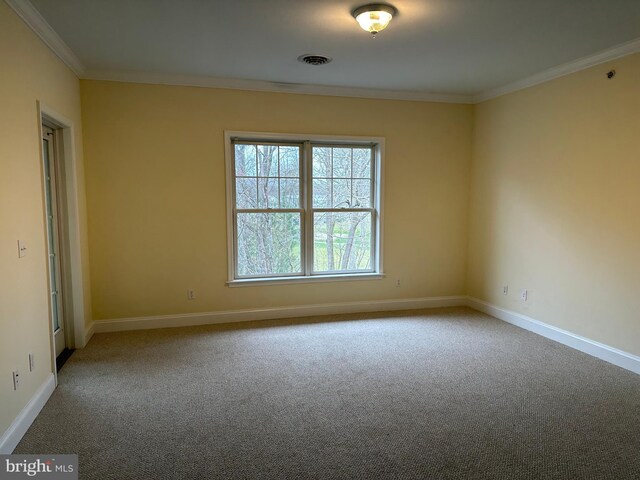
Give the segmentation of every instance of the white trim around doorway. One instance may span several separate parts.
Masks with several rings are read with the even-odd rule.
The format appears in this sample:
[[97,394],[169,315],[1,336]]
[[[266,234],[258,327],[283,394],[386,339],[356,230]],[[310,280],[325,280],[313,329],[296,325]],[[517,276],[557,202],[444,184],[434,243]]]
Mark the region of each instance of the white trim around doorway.
[[[42,134],[42,127],[43,123],[50,125],[58,130],[63,156],[60,160],[64,165],[64,192],[66,203],[66,221],[67,227],[66,236],[68,240],[68,260],[71,289],[70,310],[67,314],[67,328],[72,327],[73,333],[67,340],[70,348],[82,348],[86,345],[85,332],[85,299],[83,269],[83,260],[81,252],[81,240],[78,168],[78,164],[75,144],[76,132],[73,122],[39,100],[37,104],[40,138]],[[55,349],[52,342],[52,368],[55,376]],[[53,335],[51,331],[51,341],[53,342]]]

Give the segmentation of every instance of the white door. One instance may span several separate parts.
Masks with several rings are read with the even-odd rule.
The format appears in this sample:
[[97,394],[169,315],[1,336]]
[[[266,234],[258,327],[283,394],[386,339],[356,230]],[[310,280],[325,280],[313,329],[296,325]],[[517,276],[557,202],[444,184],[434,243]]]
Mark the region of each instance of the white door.
[[51,314],[55,343],[56,357],[60,355],[66,347],[64,327],[64,315],[60,252],[59,221],[58,172],[56,160],[55,136],[54,131],[50,128],[43,126],[43,151],[46,216],[49,274],[49,285],[51,300]]

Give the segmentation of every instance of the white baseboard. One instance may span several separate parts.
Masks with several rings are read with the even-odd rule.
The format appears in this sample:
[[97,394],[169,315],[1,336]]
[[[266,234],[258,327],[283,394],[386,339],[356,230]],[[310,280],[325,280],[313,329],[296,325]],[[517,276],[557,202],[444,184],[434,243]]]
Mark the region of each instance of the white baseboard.
[[159,328],[191,326],[273,319],[354,313],[432,308],[443,307],[462,306],[466,305],[466,296],[448,296],[446,297],[434,297],[411,299],[389,300],[380,300],[364,302],[351,302],[258,309],[169,315],[140,317],[109,320],[95,320],[91,328],[92,332],[98,333]]
[[0,454],[11,454],[31,425],[44,406],[55,389],[55,381],[54,374],[50,373],[47,378],[42,384],[0,439]]
[[467,306],[490,315],[504,321],[530,331],[618,366],[640,375],[640,357],[570,332],[544,323],[522,314],[505,309],[472,297],[467,297]]
[[88,328],[85,328],[84,340],[84,344],[82,345],[83,349],[88,343],[91,339],[95,332],[95,322],[92,322]]

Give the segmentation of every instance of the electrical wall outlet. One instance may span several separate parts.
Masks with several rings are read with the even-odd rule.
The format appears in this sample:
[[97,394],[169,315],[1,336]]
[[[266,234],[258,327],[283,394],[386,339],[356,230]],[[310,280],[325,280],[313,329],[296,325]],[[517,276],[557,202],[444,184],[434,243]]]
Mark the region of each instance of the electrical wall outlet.
[[504,285],[503,288],[503,294],[506,295],[508,294],[508,285]]
[[20,375],[18,371],[17,370],[13,372],[13,378],[14,390],[18,390],[20,383]]
[[194,300],[196,298],[195,291],[196,290],[188,290],[187,293],[187,299],[190,300]]
[[520,293],[520,299],[523,301],[527,301],[528,297],[528,292],[526,289],[522,289]]
[[400,279],[396,279],[395,287],[396,285],[396,287],[400,287],[401,286],[401,282]]
[[34,355],[35,354],[31,353],[29,355],[29,366],[30,372],[33,372],[35,368],[35,362]]

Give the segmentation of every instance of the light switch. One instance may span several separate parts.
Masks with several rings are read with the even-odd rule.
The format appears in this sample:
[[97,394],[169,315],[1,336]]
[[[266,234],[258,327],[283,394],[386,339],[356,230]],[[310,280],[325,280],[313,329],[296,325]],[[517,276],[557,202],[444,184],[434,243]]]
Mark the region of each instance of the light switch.
[[25,242],[21,240],[18,240],[18,257],[21,258],[26,256],[27,252],[27,248]]

